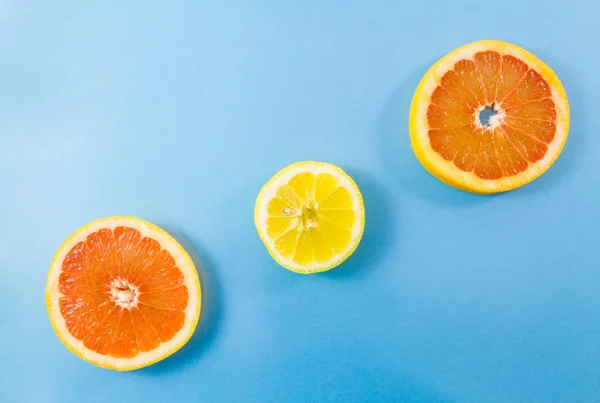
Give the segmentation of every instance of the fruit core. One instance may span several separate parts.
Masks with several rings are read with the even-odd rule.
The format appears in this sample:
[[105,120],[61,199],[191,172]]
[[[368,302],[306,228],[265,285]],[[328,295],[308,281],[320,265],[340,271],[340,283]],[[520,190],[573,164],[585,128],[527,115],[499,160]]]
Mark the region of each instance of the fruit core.
[[478,114],[479,124],[485,128],[493,128],[498,124],[501,117],[497,108],[495,104],[481,108]]
[[117,278],[112,281],[110,287],[110,291],[113,302],[123,308],[128,309],[137,306],[138,300],[138,292],[137,288],[129,283],[123,279]]
[[305,205],[299,210],[294,209],[289,207],[284,207],[282,210],[282,215],[290,217],[296,217],[300,218],[303,227],[306,229],[317,226],[319,220],[317,206],[312,204],[310,205]]
[[302,210],[302,219],[304,227],[307,228],[313,227],[317,225],[318,223],[318,216],[316,208],[313,206],[308,206],[310,207],[305,206]]

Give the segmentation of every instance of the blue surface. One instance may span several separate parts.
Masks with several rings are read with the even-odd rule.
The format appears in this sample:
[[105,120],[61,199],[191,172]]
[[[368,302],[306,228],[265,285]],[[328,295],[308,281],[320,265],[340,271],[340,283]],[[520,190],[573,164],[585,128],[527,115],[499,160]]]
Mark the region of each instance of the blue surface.
[[[598,230],[600,226],[599,123],[600,4],[596,1],[459,1],[370,2],[288,1],[155,2],[3,1],[0,7],[0,218],[0,402],[487,402],[600,402],[600,285]],[[561,157],[544,176],[522,189],[489,198],[450,189],[427,174],[413,156],[406,131],[409,102],[420,77],[435,60],[456,47],[478,39],[504,39],[533,51],[556,71],[568,93],[572,114],[570,137]],[[126,374],[103,370],[74,357],[54,336],[44,306],[46,270],[59,243],[78,227],[101,216],[132,214],[150,220],[188,241],[203,260],[205,302],[200,328],[187,346],[176,355],[149,368]],[[276,171],[294,161],[318,159],[339,165],[354,177],[364,196],[367,215],[366,234],[356,253],[340,268],[325,274],[302,276],[283,270],[271,259],[257,236],[253,222],[254,200],[260,188]]]

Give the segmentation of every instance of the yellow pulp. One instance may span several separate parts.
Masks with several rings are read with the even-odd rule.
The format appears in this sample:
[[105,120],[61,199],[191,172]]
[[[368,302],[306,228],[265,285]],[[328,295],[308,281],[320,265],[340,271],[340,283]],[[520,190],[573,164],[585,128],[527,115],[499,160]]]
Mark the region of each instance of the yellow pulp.
[[292,260],[299,265],[321,264],[331,261],[335,256],[346,252],[351,245],[352,239],[352,231],[358,222],[353,206],[353,201],[349,191],[341,185],[336,177],[327,173],[314,174],[306,172],[295,175],[284,185],[279,188],[275,197],[269,201],[267,210],[269,216],[266,223],[268,237],[273,240],[275,249],[284,257]]

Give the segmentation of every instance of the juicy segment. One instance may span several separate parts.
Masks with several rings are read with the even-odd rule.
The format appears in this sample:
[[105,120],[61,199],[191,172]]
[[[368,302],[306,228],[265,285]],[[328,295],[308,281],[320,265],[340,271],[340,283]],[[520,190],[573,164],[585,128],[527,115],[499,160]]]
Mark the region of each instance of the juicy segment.
[[[184,283],[184,277],[170,253],[163,249],[156,240],[142,236],[138,230],[127,227],[117,227],[113,229],[102,229],[91,234],[72,248],[63,261],[59,281],[59,307],[69,332],[89,349],[101,354],[121,358],[131,358],[142,352],[149,351],[170,340],[183,327],[188,299],[188,290]],[[131,294],[118,294],[125,296],[135,295],[130,307],[119,306],[115,292],[126,291],[128,287],[132,289]]]
[[[461,170],[473,173],[480,178],[492,180],[515,175],[526,170],[530,165],[542,159],[548,150],[548,145],[553,141],[556,131],[556,110],[550,86],[539,73],[517,58],[492,51],[476,53],[472,59],[461,60],[441,78],[440,85],[433,91],[427,113],[429,141],[433,150],[446,160],[451,161]],[[487,126],[480,124],[479,113],[486,106],[494,108],[497,114]]]
[[285,184],[278,189],[275,196],[268,202],[267,211],[266,232],[268,237],[274,241],[274,247],[281,256],[303,266],[309,266],[313,264],[322,264],[331,261],[334,257],[347,251],[352,241],[352,231],[357,223],[357,218],[354,208],[353,199],[348,189],[342,186],[334,175],[327,173],[314,174],[309,172],[304,172],[294,176]]

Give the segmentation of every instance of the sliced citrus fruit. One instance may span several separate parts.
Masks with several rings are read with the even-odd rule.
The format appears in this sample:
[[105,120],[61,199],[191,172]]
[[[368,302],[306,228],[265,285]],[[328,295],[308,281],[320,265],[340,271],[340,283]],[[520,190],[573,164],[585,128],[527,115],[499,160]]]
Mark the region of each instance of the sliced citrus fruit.
[[352,179],[338,167],[327,163],[308,161],[293,164],[279,171],[261,190],[256,201],[255,210],[255,222],[259,235],[274,259],[282,266],[292,271],[307,274],[325,271],[336,267],[351,255],[358,245],[362,236],[365,218],[362,197],[358,188]]
[[58,250],[51,264],[46,287],[46,300],[49,316],[55,331],[67,348],[80,357],[101,367],[118,370],[132,370],[152,364],[174,353],[188,341],[197,326],[201,307],[201,289],[196,269],[188,254],[169,234],[152,224],[134,217],[111,217],[89,223],[72,234]]
[[532,181],[548,169],[559,155],[567,139],[569,123],[569,108],[566,94],[558,78],[550,68],[535,56],[522,48],[506,42],[486,40],[472,43],[456,49],[434,64],[422,79],[414,95],[411,107],[409,125],[412,145],[417,158],[428,171],[443,182],[460,189],[477,193],[495,193],[513,189]]

